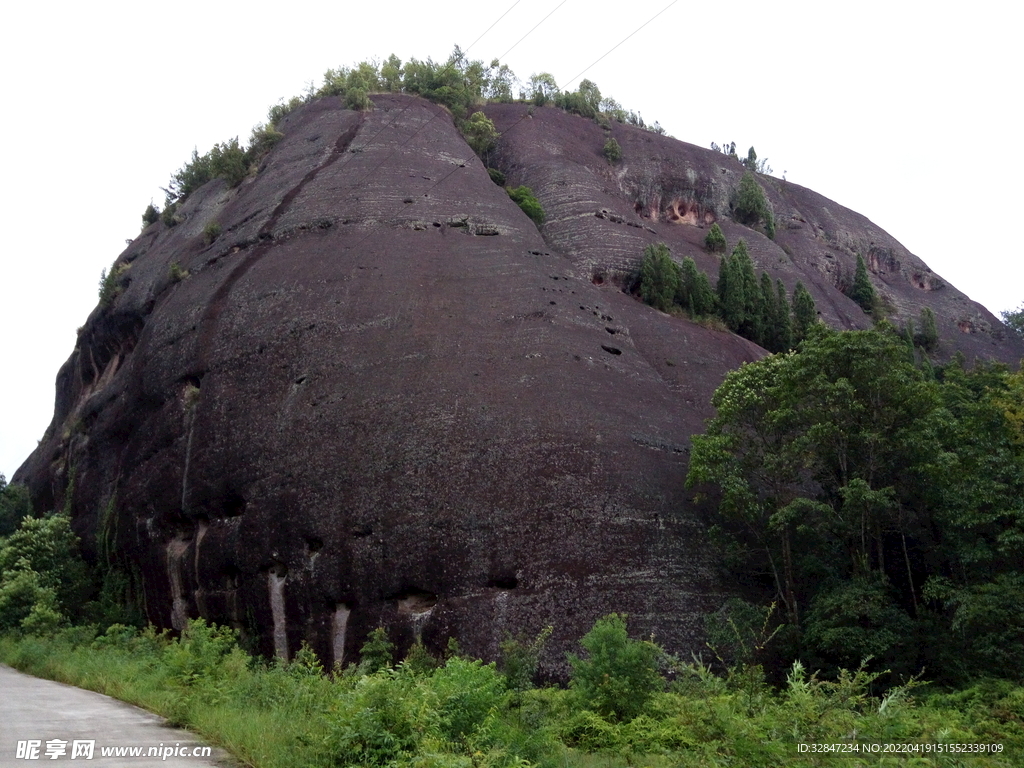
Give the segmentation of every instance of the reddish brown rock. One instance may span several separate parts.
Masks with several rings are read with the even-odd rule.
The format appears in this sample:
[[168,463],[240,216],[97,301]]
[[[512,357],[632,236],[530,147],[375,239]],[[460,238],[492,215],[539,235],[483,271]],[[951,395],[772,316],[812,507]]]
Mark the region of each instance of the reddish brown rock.
[[[651,310],[618,287],[648,243],[661,241],[715,275],[717,258],[703,253],[704,227],[717,220],[731,245],[744,236],[757,263],[792,287],[799,278],[813,291],[824,319],[839,327],[867,327],[868,319],[842,292],[860,252],[900,316],[914,316],[926,304],[937,312],[944,350],[1015,361],[1024,353],[1019,343],[1000,337],[1000,324],[867,220],[795,185],[762,177],[780,225],[775,242],[728,219],[728,200],[743,168],[722,155],[624,126],[612,128],[624,158],[612,167],[600,154],[606,135],[595,123],[551,109],[504,105],[486,108],[504,134],[494,158],[513,184],[531,185],[548,214],[540,232],[488,175],[441,108],[411,97],[390,96],[362,115],[325,99],[287,117],[284,138],[257,174],[234,190],[214,181],[187,199],[179,226],[152,225],[124,251],[121,295],[91,315],[58,379],[54,424],[14,479],[29,484],[38,507],[62,506],[71,481],[74,524],[92,548],[100,536],[141,576],[149,620],[174,627],[197,615],[253,633],[266,652],[292,653],[307,639],[327,662],[352,658],[370,630],[383,623],[401,646],[418,634],[434,648],[455,635],[467,652],[493,658],[504,633],[555,627],[548,668],[601,614],[629,612],[633,629],[682,652],[698,643],[702,613],[722,599],[697,515],[683,489],[689,440],[710,414],[709,398],[728,370],[765,353],[749,341]],[[207,245],[202,230],[213,221],[223,234]]]

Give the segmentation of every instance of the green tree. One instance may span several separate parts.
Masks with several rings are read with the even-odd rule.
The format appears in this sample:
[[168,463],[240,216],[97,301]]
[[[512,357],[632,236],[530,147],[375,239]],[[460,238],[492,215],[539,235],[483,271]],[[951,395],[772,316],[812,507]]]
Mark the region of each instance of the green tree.
[[920,329],[914,336],[915,343],[927,352],[933,352],[938,344],[939,338],[935,314],[929,307],[923,307],[919,315]]
[[724,252],[728,246],[723,232],[717,223],[713,223],[708,233],[705,238],[705,249],[709,252]]
[[80,554],[78,537],[72,532],[68,516],[61,514],[42,518],[25,517],[17,530],[9,535],[0,545],[0,614],[0,623],[9,627],[21,624],[38,605],[36,620],[46,624],[53,613],[60,618],[78,616],[92,590],[89,570]]
[[782,352],[792,348],[792,325],[789,302],[784,285],[780,278],[776,282],[776,301],[774,307],[776,313],[773,320],[773,351]]
[[143,225],[143,229],[160,220],[160,210],[153,205],[152,200],[145,210],[142,216]]
[[580,642],[589,655],[584,659],[570,653],[569,660],[572,670],[570,686],[586,707],[612,721],[628,721],[642,713],[653,695],[664,687],[664,681],[657,668],[664,653],[654,642],[633,640],[628,637],[625,617],[613,613],[598,620]]
[[792,328],[793,342],[798,343],[807,337],[811,329],[817,322],[817,312],[814,299],[800,281],[797,281],[792,300],[792,309],[793,319]]
[[559,93],[557,84],[553,76],[545,72],[532,75],[528,81],[529,95],[530,100],[537,106],[543,106],[557,97]]
[[697,268],[696,264],[691,257],[686,257],[683,261],[680,271],[680,278],[676,301],[694,317],[707,317],[715,312],[715,295],[710,285],[707,275]]
[[737,221],[744,225],[751,226],[763,225],[765,232],[769,238],[773,238],[775,231],[774,215],[763,189],[755,178],[752,172],[748,171],[743,175],[732,202],[733,213]]
[[461,126],[462,133],[469,145],[479,157],[484,157],[495,145],[500,135],[496,129],[493,122],[482,112],[475,112]]
[[640,294],[643,301],[665,312],[671,310],[680,285],[680,268],[671,258],[668,248],[663,242],[646,246],[640,269]]
[[394,646],[390,641],[384,628],[378,627],[372,631],[360,651],[360,666],[369,674],[389,667],[393,664],[394,656]]
[[23,519],[31,516],[31,505],[27,488],[19,484],[8,484],[4,475],[0,472],[0,537],[5,537],[17,530]]
[[602,150],[602,153],[607,160],[611,163],[616,163],[621,159],[622,153],[619,143],[613,138],[609,137],[606,141]]
[[861,307],[863,311],[869,313],[873,312],[876,304],[876,292],[869,278],[865,262],[862,256],[858,254],[855,273],[853,283],[849,291],[848,296]]
[[1001,312],[1001,316],[1004,323],[1010,330],[1020,336],[1024,336],[1024,303],[1020,307],[1015,310],[1005,310]]

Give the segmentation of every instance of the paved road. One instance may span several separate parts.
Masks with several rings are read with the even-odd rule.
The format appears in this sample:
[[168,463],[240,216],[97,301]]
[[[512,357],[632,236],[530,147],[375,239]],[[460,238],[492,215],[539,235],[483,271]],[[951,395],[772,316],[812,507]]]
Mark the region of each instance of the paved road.
[[[161,766],[168,768],[223,768],[232,764],[228,755],[219,749],[212,749],[210,757],[194,757],[191,750],[205,747],[193,734],[166,726],[159,716],[100,694],[26,675],[0,664],[0,768],[69,764],[101,768],[147,768]],[[103,756],[103,748],[142,747],[141,756]],[[85,757],[89,741],[94,741],[92,760]],[[65,752],[52,759],[47,753],[60,752],[62,745]],[[150,747],[160,750],[159,756],[149,756]],[[74,756],[76,739],[86,744],[78,744],[79,754]],[[34,742],[39,744],[22,744],[19,758],[19,742]],[[37,757],[30,758],[34,745]]]

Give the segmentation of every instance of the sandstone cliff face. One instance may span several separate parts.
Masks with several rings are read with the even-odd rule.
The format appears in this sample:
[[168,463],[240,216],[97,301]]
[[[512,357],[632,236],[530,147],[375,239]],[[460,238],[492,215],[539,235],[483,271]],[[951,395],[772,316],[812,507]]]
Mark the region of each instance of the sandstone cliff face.
[[[493,658],[503,634],[556,627],[547,668],[556,673],[566,648],[607,611],[627,611],[634,629],[682,652],[698,643],[702,612],[717,605],[724,591],[707,559],[699,517],[683,490],[689,435],[702,430],[711,394],[726,372],[765,353],[749,341],[656,312],[622,292],[616,283],[651,242],[666,241],[678,258],[690,254],[714,277],[717,262],[700,249],[707,223],[718,220],[731,244],[745,236],[756,262],[792,287],[799,278],[812,290],[825,319],[838,327],[867,327],[867,318],[836,288],[851,278],[856,252],[869,258],[875,283],[905,316],[933,306],[948,350],[1015,360],[1024,350],[998,335],[998,323],[867,220],[795,185],[763,179],[781,224],[775,243],[728,219],[728,198],[743,169],[721,155],[623,126],[612,129],[625,154],[615,167],[599,156],[606,134],[593,123],[550,109],[503,105],[486,109],[504,135],[494,157],[513,183],[533,186],[549,217],[540,231],[496,185],[439,107],[411,97],[389,96],[368,113],[346,112],[331,99],[306,106],[285,119],[285,137],[256,174],[234,190],[214,181],[188,198],[181,225],[153,224],[122,253],[124,291],[91,315],[58,379],[54,424],[14,479],[29,484],[38,507],[63,506],[69,486],[75,526],[91,547],[97,535],[112,544],[141,579],[149,620],[175,629],[195,615],[235,626],[257,639],[264,651],[288,655],[308,640],[326,662],[351,660],[371,629],[384,623],[401,646],[418,636],[435,648],[454,635],[469,653]],[[201,233],[213,221],[223,233],[210,245]],[[171,265],[189,274],[175,281]]]

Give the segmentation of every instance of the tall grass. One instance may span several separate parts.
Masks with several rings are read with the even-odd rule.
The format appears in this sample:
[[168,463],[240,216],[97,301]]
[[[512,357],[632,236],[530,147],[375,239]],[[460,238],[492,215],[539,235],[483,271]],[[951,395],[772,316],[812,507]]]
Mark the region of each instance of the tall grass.
[[[304,648],[292,663],[268,662],[243,654],[228,631],[197,621],[177,640],[151,629],[141,632],[115,625],[102,636],[85,629],[66,630],[51,638],[0,636],[0,659],[22,671],[102,692],[157,712],[231,752],[242,764],[264,768],[358,765],[421,768],[495,768],[531,766],[589,768],[742,766],[748,768],[784,766],[903,766],[919,768],[1007,768],[1024,765],[1024,689],[1004,681],[983,681],[963,691],[927,694],[919,682],[891,689],[881,698],[870,694],[874,677],[860,669],[824,682],[795,664],[785,685],[776,690],[765,684],[759,668],[735,669],[722,677],[699,663],[673,665],[673,682],[654,694],[637,717],[614,722],[586,708],[577,690],[512,688],[495,666],[455,656],[438,666],[404,663],[371,673],[354,667],[326,675],[313,653]],[[1003,751],[994,754],[860,753],[845,755],[798,752],[798,744],[867,744],[999,744]]]

